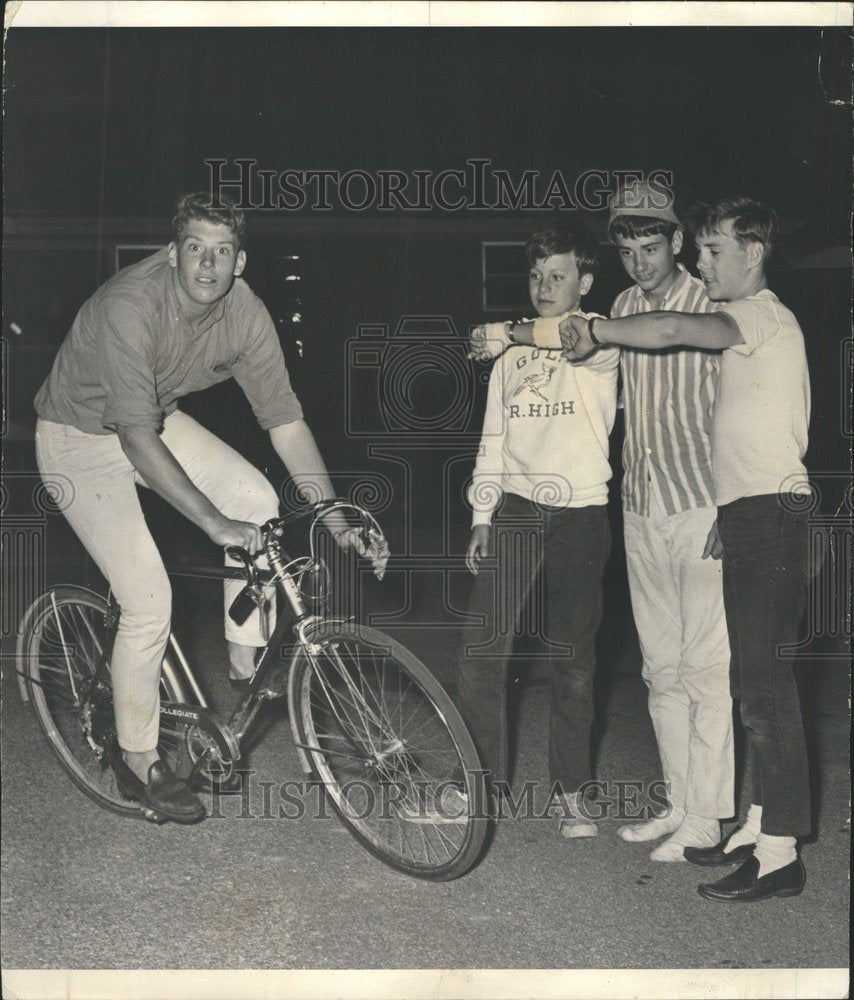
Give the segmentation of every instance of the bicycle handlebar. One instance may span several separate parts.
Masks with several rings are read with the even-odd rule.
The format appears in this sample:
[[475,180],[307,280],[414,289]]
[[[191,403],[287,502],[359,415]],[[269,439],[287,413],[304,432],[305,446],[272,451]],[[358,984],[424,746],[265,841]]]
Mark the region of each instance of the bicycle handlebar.
[[325,515],[335,509],[355,511],[359,516],[359,538],[368,549],[372,546],[381,547],[385,542],[385,538],[377,521],[370,512],[354,503],[337,498],[320,501],[303,510],[293,512],[284,516],[273,518],[261,525],[263,541],[263,549],[254,554],[239,546],[225,546],[226,554],[240,561],[248,583],[252,585],[258,583],[258,571],[255,561],[263,552],[271,539],[281,537],[286,524],[311,515],[313,520],[309,530],[311,558],[314,559],[315,547],[314,541],[318,523]]

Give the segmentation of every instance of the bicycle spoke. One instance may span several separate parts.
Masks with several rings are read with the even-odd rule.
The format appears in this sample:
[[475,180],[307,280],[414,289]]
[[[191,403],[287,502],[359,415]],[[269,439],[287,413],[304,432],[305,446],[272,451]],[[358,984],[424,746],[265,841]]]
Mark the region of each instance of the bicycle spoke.
[[[453,708],[440,708],[411,669],[402,665],[392,641],[371,643],[361,637],[367,631],[354,627],[352,636],[335,633],[328,643],[320,643],[300,673],[298,708],[306,736],[302,745],[349,828],[390,864],[422,877],[450,877],[462,870],[480,843],[470,835],[475,821],[463,813],[455,817],[441,814],[440,793],[453,784],[458,796],[469,788],[466,771],[476,771],[475,757],[467,769],[445,713]],[[482,822],[477,826],[478,838],[483,839]],[[437,696],[449,705],[447,697],[441,690]],[[415,661],[419,674],[428,673]]]
[[[336,693],[336,701],[340,704],[348,706],[357,717],[361,729],[367,730],[369,720],[375,727],[380,728],[380,718],[369,710],[369,706],[365,703],[364,698],[360,697],[340,653],[340,646],[337,642],[334,647],[335,660],[334,665],[345,684],[346,698]],[[361,676],[357,660],[355,671]]]

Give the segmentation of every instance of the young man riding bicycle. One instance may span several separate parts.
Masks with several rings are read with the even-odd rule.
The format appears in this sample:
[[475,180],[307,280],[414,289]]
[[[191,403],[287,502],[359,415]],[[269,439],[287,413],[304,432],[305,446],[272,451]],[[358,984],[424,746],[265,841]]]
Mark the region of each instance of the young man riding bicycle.
[[[226,198],[214,203],[205,192],[182,196],[173,223],[173,239],[165,249],[117,273],[82,306],[35,401],[37,462],[44,479],[60,473],[73,482],[73,497],[63,513],[108,581],[122,611],[111,662],[117,730],[123,757],[114,763],[120,787],[130,796],[176,822],[194,822],[204,817],[203,805],[185,783],[176,777],[158,756],[158,689],[161,663],[170,630],[171,589],[161,557],[146,524],[136,491],[137,483],[153,489],[221,546],[238,546],[254,552],[261,546],[259,525],[279,512],[276,492],[264,476],[234,450],[176,407],[180,397],[234,377],[245,393],[259,423],[303,495],[312,501],[335,497],[326,468],[291,385],[276,331],[267,309],[240,277],[246,265],[243,214]],[[251,676],[256,648],[263,645],[259,612],[238,628],[226,615],[230,678],[238,680]],[[339,545],[367,555],[380,576],[389,557],[387,548],[368,550],[340,516],[332,513],[326,520]],[[239,580],[224,585],[227,608],[243,584]]]

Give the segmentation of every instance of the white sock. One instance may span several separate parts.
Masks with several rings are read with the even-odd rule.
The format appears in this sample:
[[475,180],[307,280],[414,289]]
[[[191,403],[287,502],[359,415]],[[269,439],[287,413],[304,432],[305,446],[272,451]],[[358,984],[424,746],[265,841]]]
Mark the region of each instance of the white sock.
[[618,835],[624,840],[630,842],[640,842],[654,840],[672,833],[677,830],[685,818],[685,813],[683,809],[673,808],[669,814],[639,823],[618,828]]
[[678,862],[685,861],[684,852],[684,846],[703,847],[713,846],[720,841],[720,823],[718,819],[714,818],[701,817],[693,814],[687,814],[681,824],[671,836],[650,853],[651,860],[665,862]]
[[730,836],[725,853],[729,852],[738,847],[755,843],[760,833],[762,809],[762,805],[751,804],[744,823]]
[[797,858],[795,837],[783,836],[773,836],[760,833],[757,840],[757,844],[754,855],[759,862],[758,879],[794,862]]
[[581,793],[572,794],[562,794],[558,800],[562,813],[559,822],[559,831],[561,835],[569,839],[592,837],[598,835],[598,828],[596,824],[584,811]]

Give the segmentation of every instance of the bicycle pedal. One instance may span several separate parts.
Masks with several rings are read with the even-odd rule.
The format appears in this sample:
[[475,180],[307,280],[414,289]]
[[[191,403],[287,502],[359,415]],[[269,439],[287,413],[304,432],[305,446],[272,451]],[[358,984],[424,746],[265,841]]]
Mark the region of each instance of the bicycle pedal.
[[258,695],[265,700],[273,700],[286,697],[287,693],[286,688],[279,689],[272,686],[266,685],[258,690]]

